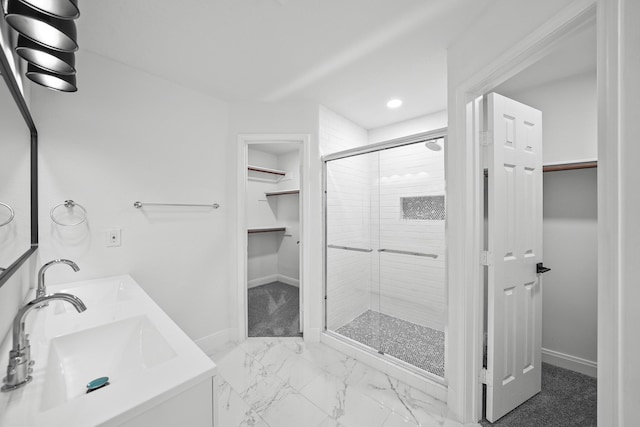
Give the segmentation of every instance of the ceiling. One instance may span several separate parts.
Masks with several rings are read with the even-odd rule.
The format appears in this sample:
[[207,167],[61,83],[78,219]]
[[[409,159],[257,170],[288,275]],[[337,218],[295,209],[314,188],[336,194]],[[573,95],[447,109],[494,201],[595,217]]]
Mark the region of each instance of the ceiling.
[[[81,48],[226,101],[281,102],[310,101],[320,103],[355,122],[366,129],[370,129],[447,109],[446,50],[481,15],[490,7],[494,0],[183,0],[179,2],[164,0],[110,0],[83,2],[78,25],[79,40]],[[595,69],[595,24],[570,37],[553,52],[536,64],[503,84],[499,89],[506,93]],[[385,107],[390,98],[402,98],[404,105],[392,111]]]
[[[183,0],[179,2],[164,0],[110,0],[83,2],[78,25],[79,41],[81,48],[177,83],[228,101],[286,102],[308,100],[320,103],[368,129],[446,109],[446,47],[455,40],[494,0]],[[405,105],[395,110],[386,109],[386,101],[396,97],[403,99]]]

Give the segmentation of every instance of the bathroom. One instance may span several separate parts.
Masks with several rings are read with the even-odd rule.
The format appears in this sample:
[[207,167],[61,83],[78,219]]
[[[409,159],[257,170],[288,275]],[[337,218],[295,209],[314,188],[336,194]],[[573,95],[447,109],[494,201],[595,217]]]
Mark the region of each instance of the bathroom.
[[[464,265],[466,193],[465,152],[454,143],[460,134],[460,103],[452,92],[458,83],[509,48],[572,2],[545,2],[547,9],[537,9],[525,1],[458,2],[445,22],[464,28],[485,29],[501,18],[518,30],[509,44],[491,31],[472,36],[467,32],[449,52],[432,47],[440,42],[431,32],[419,32],[425,22],[440,30],[438,10],[425,10],[408,0],[405,11],[359,2],[341,11],[342,32],[331,33],[321,46],[328,50],[300,49],[292,34],[326,30],[334,16],[311,16],[303,10],[294,15],[295,1],[244,1],[225,12],[243,19],[234,20],[235,47],[230,45],[222,7],[192,3],[197,16],[211,16],[217,27],[202,18],[202,26],[211,27],[206,44],[195,35],[197,25],[180,24],[174,37],[165,36],[175,13],[168,5],[143,7],[143,3],[110,2],[109,6],[87,1],[78,22],[78,92],[68,95],[47,90],[25,80],[24,89],[38,132],[38,249],[0,287],[0,323],[4,335],[43,263],[59,257],[76,261],[81,269],[76,273],[61,266],[48,270],[48,283],[57,284],[129,273],[170,317],[206,354],[243,335],[239,295],[241,242],[238,237],[239,222],[238,134],[276,134],[309,135],[309,147],[302,161],[307,175],[300,192],[310,195],[303,207],[303,255],[300,280],[305,283],[304,340],[319,341],[324,327],[322,156],[346,149],[449,126],[446,167],[448,304],[464,307]],[[360,74],[350,61],[361,62],[364,69],[380,69],[379,73],[398,73],[390,58],[405,58],[421,47],[438,59],[423,78],[440,81],[435,94],[415,88],[416,95],[431,102],[423,111],[387,110],[383,103],[396,94],[384,94],[378,113],[383,117],[368,124],[366,118],[342,113],[321,98],[331,91],[357,94],[363,87],[381,85],[376,74]],[[473,400],[464,379],[465,361],[452,358],[447,362],[448,398],[453,419],[477,422],[466,400]],[[87,210],[88,221],[75,228],[58,228],[50,218],[50,209],[70,198]],[[270,75],[272,64],[294,51],[300,58],[312,54],[325,61],[311,61],[273,79],[270,87],[255,75]],[[464,320],[453,312],[448,312],[449,353],[465,355]],[[134,201],[151,202],[220,204],[218,210],[134,209]],[[280,14],[291,24],[273,29],[261,17]],[[372,22],[390,24],[389,28],[357,22],[369,7]],[[111,230],[120,230],[120,246],[107,246],[107,238]],[[234,77],[241,82],[235,95],[224,83]],[[269,37],[251,37],[246,30],[259,31],[267,26]],[[331,89],[322,78],[341,69]],[[296,90],[311,81],[315,82],[305,96],[297,96]],[[331,132],[338,127],[348,134],[347,142]],[[186,81],[180,80],[185,67],[193,67]],[[528,20],[519,18],[518,7],[527,11]],[[197,69],[195,59],[207,65],[206,72]],[[251,58],[239,46],[251,46]],[[398,44],[407,46],[407,52],[397,49]],[[611,370],[610,382],[619,377]],[[279,46],[269,50],[261,43]],[[199,45],[185,47],[185,40]],[[413,107],[407,97],[404,108]],[[606,311],[597,320],[606,321]],[[622,248],[632,254],[638,249]]]

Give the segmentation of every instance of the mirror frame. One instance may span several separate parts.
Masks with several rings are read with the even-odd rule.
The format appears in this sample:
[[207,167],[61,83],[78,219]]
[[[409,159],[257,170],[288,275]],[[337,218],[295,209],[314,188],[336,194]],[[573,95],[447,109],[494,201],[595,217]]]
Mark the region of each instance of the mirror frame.
[[30,207],[31,237],[30,248],[26,251],[0,274],[0,287],[2,287],[7,280],[16,273],[22,264],[37,250],[38,244],[38,196],[37,153],[38,133],[35,124],[23,95],[13,73],[3,49],[0,49],[0,70],[5,83],[15,102],[30,132]]

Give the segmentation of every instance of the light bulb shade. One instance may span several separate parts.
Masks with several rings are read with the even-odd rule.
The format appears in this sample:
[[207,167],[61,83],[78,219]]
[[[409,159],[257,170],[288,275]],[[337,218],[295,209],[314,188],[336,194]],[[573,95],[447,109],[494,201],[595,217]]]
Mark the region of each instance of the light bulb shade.
[[77,41],[77,32],[74,20],[66,20],[52,17],[41,13],[17,0],[9,0],[5,17],[7,23],[19,33],[33,41],[51,49],[66,52],[75,52],[78,48]]
[[56,18],[65,19],[78,19],[80,12],[77,6],[77,0],[18,0],[22,3],[40,12]]
[[28,64],[26,75],[32,81],[45,87],[55,90],[65,92],[76,92],[77,90],[75,74],[67,75],[61,75],[47,71],[32,64]]
[[38,44],[19,34],[16,48],[15,49],[17,54],[26,61],[46,70],[56,73],[66,75],[75,74],[75,54],[70,52],[63,52],[50,49]]

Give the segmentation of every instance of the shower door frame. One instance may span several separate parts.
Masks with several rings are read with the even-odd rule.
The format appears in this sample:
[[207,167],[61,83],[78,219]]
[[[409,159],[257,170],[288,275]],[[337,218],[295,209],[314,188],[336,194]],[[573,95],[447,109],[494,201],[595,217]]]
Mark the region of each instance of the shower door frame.
[[[387,354],[382,354],[373,348],[344,336],[327,328],[327,210],[327,162],[381,151],[436,139],[444,138],[446,146],[447,134],[447,127],[429,131],[329,154],[322,157],[322,174],[323,214],[322,220],[323,250],[323,328],[321,336],[321,341],[335,348],[407,383],[415,387],[426,388],[431,395],[446,402],[447,394],[447,335],[445,326],[445,377],[440,377]],[[445,272],[445,285],[447,285],[447,277]],[[447,251],[445,244],[445,264]]]

